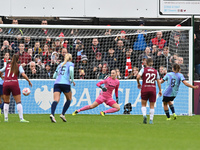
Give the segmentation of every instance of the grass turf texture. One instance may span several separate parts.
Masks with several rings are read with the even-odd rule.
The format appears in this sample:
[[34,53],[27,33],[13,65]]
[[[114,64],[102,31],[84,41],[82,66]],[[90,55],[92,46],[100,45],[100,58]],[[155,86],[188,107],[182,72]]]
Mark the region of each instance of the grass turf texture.
[[66,115],[68,122],[64,123],[59,117],[59,115],[55,115],[57,123],[51,123],[48,115],[24,115],[25,119],[29,120],[31,123],[20,123],[17,115],[12,113],[9,117],[9,122],[3,122],[3,115],[0,119],[1,150],[40,150],[63,150],[61,149],[70,150],[121,150],[142,149],[155,150],[170,149],[183,150],[190,149],[192,150],[199,149],[200,127],[200,116],[178,116],[177,120],[166,121],[166,116],[154,116],[154,125],[146,124],[142,124],[143,118],[141,115],[107,115],[103,117],[99,115],[81,115],[79,114],[75,116],[70,115]]

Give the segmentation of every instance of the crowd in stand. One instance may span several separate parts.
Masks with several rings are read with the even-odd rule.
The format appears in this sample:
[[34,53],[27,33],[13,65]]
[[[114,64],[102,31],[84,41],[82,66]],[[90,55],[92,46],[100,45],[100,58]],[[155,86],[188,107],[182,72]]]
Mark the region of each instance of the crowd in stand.
[[[75,79],[103,79],[109,76],[110,70],[115,69],[117,70],[117,75],[118,79],[135,79],[140,69],[146,65],[146,58],[153,58],[155,69],[159,70],[160,76],[163,77],[167,72],[172,71],[172,63],[178,63],[181,67],[181,73],[188,79],[188,65],[189,60],[188,55],[189,55],[188,48],[188,34],[181,31],[169,31],[164,33],[160,31],[154,32],[147,34],[145,30],[138,30],[133,32],[136,34],[127,34],[128,31],[123,30],[119,31],[108,30],[98,31],[93,30],[89,33],[88,31],[75,29],[71,30],[36,29],[2,28],[0,30],[0,40],[1,48],[0,52],[1,62],[1,67],[3,67],[4,63],[10,60],[15,53],[19,54],[19,58],[20,62],[30,79],[53,79],[53,74],[56,68],[64,59],[65,53],[71,53],[72,55],[75,66]],[[195,59],[196,63],[195,63],[197,75],[194,79],[199,79],[200,71],[200,59]],[[199,42],[194,41],[197,43],[195,52],[199,52]],[[47,20],[42,20],[41,25],[46,25],[48,24]],[[18,20],[13,20],[12,24],[18,24]],[[144,22],[140,22],[140,26],[144,26]],[[168,36],[163,36],[163,34],[168,34]],[[115,34],[118,36],[109,36]],[[97,39],[94,35],[99,36]],[[88,36],[88,39],[83,37]]]

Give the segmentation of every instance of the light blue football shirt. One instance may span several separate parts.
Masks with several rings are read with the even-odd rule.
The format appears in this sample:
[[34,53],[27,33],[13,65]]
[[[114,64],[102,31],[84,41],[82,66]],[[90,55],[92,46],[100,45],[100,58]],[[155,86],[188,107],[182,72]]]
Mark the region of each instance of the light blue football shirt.
[[179,90],[179,88],[181,81],[184,81],[185,79],[183,75],[184,74],[172,72],[170,72],[168,73],[164,76],[163,80],[167,81],[167,86],[165,90],[164,91],[163,96],[170,97],[176,97],[177,94]]
[[56,80],[54,84],[65,84],[69,85],[71,84],[70,77],[70,69],[72,66],[74,70],[74,64],[72,62],[68,62],[62,67],[63,62],[61,63],[60,63],[56,70],[57,76]]

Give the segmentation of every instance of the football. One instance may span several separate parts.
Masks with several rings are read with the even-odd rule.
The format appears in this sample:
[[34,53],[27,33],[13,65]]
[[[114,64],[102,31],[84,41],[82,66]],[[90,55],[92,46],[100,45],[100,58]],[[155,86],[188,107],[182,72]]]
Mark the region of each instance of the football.
[[28,96],[30,93],[31,92],[29,88],[24,88],[22,92],[24,96]]

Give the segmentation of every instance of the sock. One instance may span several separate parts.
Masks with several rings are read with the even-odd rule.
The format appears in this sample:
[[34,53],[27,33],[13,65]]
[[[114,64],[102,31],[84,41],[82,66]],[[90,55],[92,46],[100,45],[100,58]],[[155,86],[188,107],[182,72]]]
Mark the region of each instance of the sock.
[[170,107],[171,110],[173,114],[174,112],[175,114],[175,110],[173,104],[168,106]]
[[153,120],[154,114],[154,109],[150,109],[150,120]]
[[146,107],[143,107],[141,108],[143,116],[146,116]]
[[88,106],[85,106],[78,110],[78,112],[90,109],[90,105],[86,105]]
[[167,118],[170,118],[169,110],[165,110],[165,111]]
[[118,111],[118,109],[116,108],[113,108],[109,109],[103,112],[106,113],[113,113]]
[[8,119],[8,114],[9,108],[9,104],[5,103],[4,104],[4,118],[7,119]]
[[19,116],[20,120],[23,120],[23,111],[22,104],[21,103],[17,103],[17,109]]
[[53,101],[53,102],[51,106],[51,113],[54,117],[54,115],[58,102],[57,101]]
[[67,100],[64,105],[63,107],[62,114],[63,115],[65,115],[65,113],[68,109],[70,105],[71,101],[72,100]]

